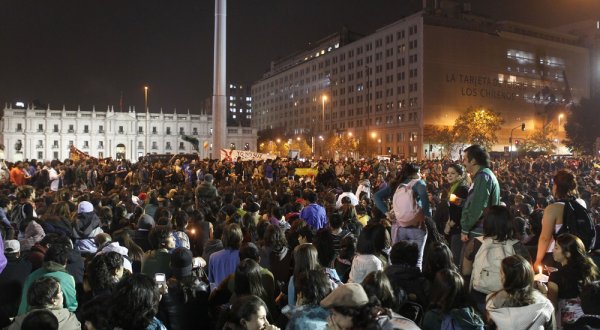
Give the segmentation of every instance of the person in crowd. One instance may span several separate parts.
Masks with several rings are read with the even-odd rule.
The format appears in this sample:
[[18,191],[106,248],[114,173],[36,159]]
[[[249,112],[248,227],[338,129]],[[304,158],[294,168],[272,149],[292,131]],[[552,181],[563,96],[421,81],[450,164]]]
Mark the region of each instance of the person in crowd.
[[415,215],[411,215],[412,219],[401,219],[397,218],[404,210],[413,207],[410,205],[395,205],[396,209],[392,210],[394,214],[394,220],[392,224],[391,235],[392,244],[400,240],[405,240],[414,241],[419,247],[420,254],[419,259],[419,268],[422,264],[424,250],[427,237],[427,230],[424,223],[424,217],[431,217],[432,214],[429,202],[426,183],[421,177],[419,165],[408,163],[407,162],[394,180],[387,187],[374,193],[374,201],[377,208],[384,214],[388,214],[388,208],[384,201],[385,199],[390,198],[394,201],[395,195],[403,192],[397,188],[410,189],[411,193],[421,211]]
[[267,317],[269,310],[267,306],[259,297],[251,295],[247,295],[238,298],[234,301],[231,307],[226,314],[223,325],[216,328],[227,330],[279,330],[279,328],[269,323]]
[[295,306],[296,304],[295,277],[301,272],[311,270],[317,270],[325,272],[323,268],[319,263],[318,258],[318,252],[316,247],[312,244],[308,243],[304,243],[297,246],[294,250],[294,270],[293,274],[290,278],[288,284],[288,288],[287,292],[288,298],[288,306]]
[[225,226],[222,238],[224,249],[214,253],[210,256],[208,276],[211,288],[216,288],[226,277],[235,272],[236,268],[240,261],[239,258],[239,249],[242,243],[243,235],[240,226],[234,223],[232,223]]
[[126,257],[124,261],[125,268],[128,269],[127,267],[128,261],[131,265],[131,273],[137,273],[141,272],[141,266],[144,255],[144,252],[141,247],[134,242],[130,235],[129,231],[125,229],[120,229],[112,233],[112,238],[114,239],[114,243],[109,244],[102,249],[102,251],[110,250],[114,250],[119,253],[123,252],[122,248],[127,249],[127,253]]
[[136,274],[124,279],[115,287],[111,296],[110,313],[111,326],[116,328],[129,329],[163,330],[167,329],[161,321],[156,316],[161,296],[159,291],[159,287],[152,278],[143,274]]
[[336,257],[336,251],[334,247],[334,236],[328,229],[324,228],[317,232],[313,244],[317,250],[317,255],[319,263],[324,270],[333,281],[339,284],[341,281],[338,275],[336,270],[333,266],[333,263]]
[[132,239],[144,252],[148,251],[152,248],[150,244],[149,237],[151,231],[155,226],[155,222],[152,216],[148,214],[141,214],[137,223],[137,228],[133,234]]
[[468,172],[471,176],[473,184],[463,205],[460,223],[461,233],[461,241],[466,242],[471,238],[481,236],[483,231],[483,225],[480,219],[486,207],[500,204],[500,187],[497,178],[490,168],[490,158],[488,153],[481,145],[471,145],[464,150],[463,164]]
[[96,296],[104,294],[110,294],[115,286],[122,278],[125,270],[123,264],[124,259],[122,255],[116,252],[110,252],[98,255],[91,259],[86,269],[87,281],[92,296]]
[[436,274],[431,291],[430,303],[428,310],[425,314],[422,327],[423,330],[454,329],[458,328],[463,329],[484,330],[484,322],[473,307],[469,303],[468,293],[462,275],[453,270],[447,269],[443,269]]
[[196,274],[201,267],[200,263],[194,267],[194,259],[191,251],[183,247],[172,250],[170,266],[172,271],[172,275],[167,281],[168,292],[163,295],[159,305],[158,317],[165,325],[169,329],[175,330],[182,329],[192,329],[202,327],[209,318],[208,300],[209,290],[208,283]]
[[31,323],[33,316],[31,314],[43,309],[49,311],[57,319],[58,323],[57,329],[72,330],[81,329],[81,325],[76,316],[73,312],[63,307],[63,291],[61,287],[60,281],[52,276],[42,276],[31,283],[27,291],[26,297],[29,308],[27,313],[17,316],[11,325],[6,329],[11,330],[23,329],[27,327],[27,318]]
[[164,273],[167,277],[171,277],[171,270],[169,266],[170,260],[170,256],[169,251],[175,247],[175,243],[169,229],[161,226],[157,226],[150,231],[149,239],[152,250],[146,252],[142,261],[141,273],[145,274],[149,276],[154,276],[155,273]]
[[559,324],[564,325],[575,323],[578,319],[584,315],[581,305],[581,289],[586,285],[598,280],[600,275],[598,267],[587,254],[584,246],[581,240],[577,237],[571,234],[562,234],[557,237],[554,245],[553,256],[555,261],[562,266],[556,271],[550,273],[547,293],[554,306],[558,310],[560,317]]
[[94,254],[97,250],[94,239],[95,236],[103,232],[100,220],[94,211],[94,207],[89,201],[83,201],[79,203],[77,211],[77,216],[74,221],[73,226],[73,236],[75,240],[75,248],[80,251]]
[[432,244],[427,252],[427,257],[423,269],[423,274],[431,283],[439,270],[445,269],[449,269],[457,271],[459,270],[453,261],[453,256],[451,251],[449,247],[445,244],[441,242],[437,242]]
[[327,218],[325,208],[317,203],[318,194],[314,191],[307,191],[303,197],[309,202],[300,212],[300,218],[304,220],[314,232],[327,226]]
[[288,283],[290,277],[292,273],[293,266],[292,261],[293,256],[288,246],[288,242],[284,232],[279,226],[274,226],[265,222],[264,223],[268,226],[264,235],[264,244],[260,250],[260,260],[259,262],[262,267],[270,270],[273,274],[276,283]]
[[50,276],[54,277],[59,281],[64,305],[69,311],[73,312],[77,309],[78,303],[76,297],[75,278],[67,272],[66,267],[71,247],[64,244],[53,244],[48,249],[45,255],[42,267],[31,273],[27,278],[23,286],[21,301],[18,311],[18,315],[24,315],[29,309],[29,305],[27,295],[29,288],[35,280],[45,276]]
[[324,299],[332,290],[331,284],[328,276],[320,270],[309,270],[301,272],[295,279],[296,297],[296,305],[287,313],[289,320],[285,330],[297,330],[306,329],[323,330],[327,329],[327,320],[330,312],[319,305],[320,301]]
[[426,307],[428,303],[430,292],[430,283],[423,275],[421,271],[417,266],[418,254],[418,247],[416,243],[405,241],[398,241],[392,248],[390,255],[391,264],[385,268],[385,274],[389,279],[394,292],[398,299],[399,304],[409,301],[415,302],[421,305],[421,307]]
[[465,253],[469,253],[466,258],[473,263],[470,274],[465,269],[469,267],[463,267],[463,275],[470,275],[471,296],[482,313],[485,309],[485,298],[487,294],[503,289],[500,275],[501,273],[501,262],[504,257],[517,254],[520,255],[527,260],[531,259],[528,251],[524,245],[517,239],[514,233],[514,222],[509,209],[504,206],[495,205],[488,208],[484,215],[483,224],[483,236],[477,238],[472,241],[473,245],[465,248]]
[[596,281],[583,286],[580,297],[582,310],[584,313],[574,324],[565,324],[562,329],[569,330],[587,330],[600,329],[600,306],[597,302],[598,297],[600,297],[600,281]]
[[216,188],[213,184],[214,178],[212,174],[206,174],[204,177],[203,182],[199,184],[195,190],[196,206],[200,210],[200,204],[205,201],[209,201],[214,199],[219,196]]
[[466,175],[464,167],[461,164],[453,163],[448,165],[446,172],[446,177],[449,185],[448,194],[448,215],[449,217],[446,223],[444,232],[449,238],[450,246],[454,259],[454,264],[459,265],[463,243],[460,236],[461,232],[460,222],[462,213],[462,207],[468,195],[468,188],[466,180]]
[[348,235],[340,240],[340,248],[339,252],[334,261],[334,267],[339,277],[341,282],[345,283],[348,282],[349,274],[351,270],[353,260],[355,256],[356,252],[357,239],[352,235]]
[[[538,242],[537,254],[534,265],[534,270],[543,264],[547,266],[558,266],[552,258],[555,243],[554,237],[564,224],[563,219],[565,204],[565,200],[578,197],[578,189],[576,177],[571,171],[565,169],[557,171],[553,179],[552,194],[557,202],[550,204],[544,209],[542,221],[542,228]],[[578,202],[585,204],[582,200],[578,198]]]
[[356,329],[383,329],[385,330],[398,329],[414,330],[420,328],[411,321],[398,315],[376,303],[370,303],[369,298],[361,284],[355,283],[348,283],[338,287],[319,303],[322,307],[330,310],[330,315],[328,319],[328,329],[337,329],[341,330]]
[[96,256],[104,254],[111,252],[115,252],[120,254],[123,258],[123,266],[129,273],[133,273],[133,267],[128,255],[128,249],[120,245],[118,241],[112,241],[112,237],[107,233],[102,233],[95,236],[95,243],[98,248]]
[[20,245],[18,240],[8,240],[4,242],[4,256],[6,257],[7,263],[5,269],[0,271],[0,291],[2,294],[2,298],[0,302],[0,317],[14,317],[17,313],[21,297],[24,284],[27,277],[31,272],[32,268],[31,263],[21,256],[20,249]]
[[190,240],[187,232],[187,228],[189,221],[189,216],[186,211],[179,210],[175,212],[173,217],[175,225],[175,230],[171,233],[174,237],[175,241],[175,247],[183,247],[190,250]]
[[336,202],[336,209],[340,209],[342,205],[342,200],[344,197],[348,197],[350,201],[350,202],[353,206],[357,206],[359,204],[359,200],[357,196],[352,191],[352,186],[348,183],[346,183],[342,185],[342,187],[343,193],[340,194]]
[[534,288],[534,274],[530,263],[522,257],[517,255],[507,257],[502,260],[501,268],[502,290],[489,294],[486,299],[486,309],[489,316],[498,329],[513,329],[517,330],[540,329],[556,329],[554,314],[554,308],[549,300],[541,292]]
[[382,243],[380,242],[375,242],[375,234],[378,226],[383,226],[380,224],[373,224],[364,228],[358,239],[356,250],[357,254],[353,259],[348,281],[352,283],[361,283],[365,276],[372,271],[383,270],[384,264],[378,256],[380,255],[381,251],[377,249],[377,245]]

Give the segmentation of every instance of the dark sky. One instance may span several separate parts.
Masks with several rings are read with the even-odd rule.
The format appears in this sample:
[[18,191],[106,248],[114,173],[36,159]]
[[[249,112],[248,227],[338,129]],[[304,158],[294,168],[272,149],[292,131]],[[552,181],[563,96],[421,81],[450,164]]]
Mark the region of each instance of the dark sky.
[[[197,111],[203,99],[212,94],[212,79],[214,0],[0,0],[0,104],[17,100],[48,102],[53,108],[81,106],[87,110],[94,104],[103,111],[109,103],[117,108],[122,92],[126,106],[135,105],[139,112],[143,107],[143,85],[149,85],[149,105],[152,112],[163,106],[164,110]],[[260,78],[272,60],[301,49],[310,42],[336,32],[344,25],[354,31],[367,34],[400,18],[411,5],[418,5],[421,1],[405,0],[228,0],[228,81],[251,83]],[[546,27],[550,27],[581,20],[600,18],[600,0],[472,0],[472,11],[496,18],[523,22]]]

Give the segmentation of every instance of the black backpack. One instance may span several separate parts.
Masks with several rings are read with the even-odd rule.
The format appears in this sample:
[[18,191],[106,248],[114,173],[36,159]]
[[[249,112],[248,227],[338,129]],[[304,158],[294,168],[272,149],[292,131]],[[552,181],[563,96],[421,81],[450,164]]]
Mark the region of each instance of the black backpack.
[[579,203],[574,199],[565,201],[563,216],[563,225],[556,235],[557,236],[564,233],[568,233],[576,236],[581,239],[587,251],[591,250],[594,247],[596,239],[596,234],[592,218],[589,212]]

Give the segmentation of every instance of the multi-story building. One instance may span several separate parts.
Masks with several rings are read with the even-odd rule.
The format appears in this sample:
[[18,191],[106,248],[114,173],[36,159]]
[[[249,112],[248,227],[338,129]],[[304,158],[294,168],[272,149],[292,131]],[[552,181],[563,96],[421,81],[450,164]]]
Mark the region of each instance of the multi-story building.
[[[251,91],[247,85],[230,83],[228,86],[226,98],[227,98],[227,127],[250,127],[252,120],[252,102]],[[210,114],[212,113],[212,96],[204,100],[202,107],[203,113]]]
[[[0,141],[5,147],[5,158],[10,161],[25,159],[47,160],[52,159],[65,159],[69,157],[69,150],[72,145],[94,157],[136,160],[147,153],[160,154],[194,153],[192,145],[182,139],[183,134],[197,139],[200,145],[199,156],[203,158],[209,158],[211,154],[212,136],[212,117],[206,114],[172,113],[136,112],[134,107],[125,112],[115,112],[111,106],[105,111],[97,111],[93,107],[91,111],[77,110],[36,109],[32,107],[20,108],[6,105],[0,123],[1,130]],[[256,150],[256,130],[246,127],[227,127],[227,143],[238,148],[245,146],[250,150]]]
[[[431,147],[423,130],[428,126],[452,126],[458,116],[469,108],[488,109],[499,112],[506,122],[498,134],[499,140],[493,149],[499,151],[509,147],[509,137],[513,128],[526,122],[527,132],[558,121],[556,114],[545,111],[547,103],[576,101],[590,94],[589,51],[576,36],[517,23],[493,20],[455,11],[451,13],[439,9],[418,12],[379,29],[371,35],[356,39],[342,33],[323,39],[311,48],[272,64],[270,70],[252,86],[253,126],[260,130],[270,128],[283,128],[288,135],[297,134],[326,135],[351,131],[372,154],[393,154],[418,159],[440,156],[441,146]],[[526,132],[518,131],[514,138],[525,138]]]

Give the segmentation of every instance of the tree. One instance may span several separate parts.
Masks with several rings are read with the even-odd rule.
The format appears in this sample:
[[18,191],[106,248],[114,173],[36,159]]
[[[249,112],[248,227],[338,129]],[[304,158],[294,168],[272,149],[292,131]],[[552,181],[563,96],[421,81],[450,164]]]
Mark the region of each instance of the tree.
[[446,126],[425,125],[423,131],[424,141],[425,143],[441,145],[447,153],[452,153],[457,145],[455,136],[452,129]]
[[546,126],[539,130],[536,130],[531,134],[528,137],[523,143],[520,143],[518,147],[519,151],[526,152],[524,153],[537,152],[543,154],[551,154],[556,148],[555,142],[553,138],[557,136],[557,131],[553,129],[548,126]]
[[569,113],[567,113],[566,123],[564,126],[566,134],[566,138],[564,142],[569,148],[580,153],[590,155],[594,153],[596,139],[600,136],[599,130],[600,124],[600,96],[596,96],[591,99],[582,99],[580,104],[572,106]]
[[476,144],[482,145],[489,150],[493,144],[497,143],[498,140],[497,133],[502,127],[504,120],[499,113],[492,110],[478,109],[470,107],[467,111],[458,117],[455,122],[452,132],[457,142]]
[[326,143],[326,148],[334,152],[337,152],[339,156],[344,157],[352,157],[358,150],[359,143],[357,139],[352,136],[345,134],[340,134],[342,135],[330,137]]

